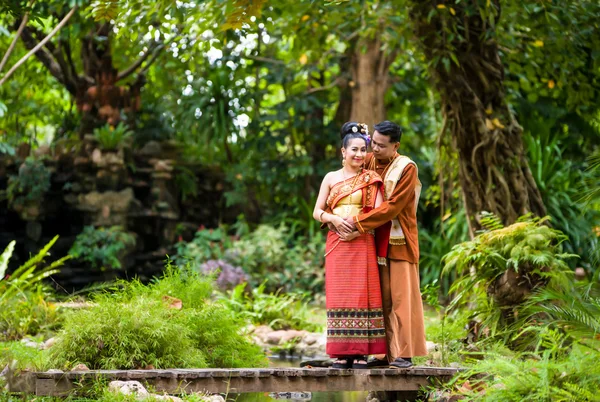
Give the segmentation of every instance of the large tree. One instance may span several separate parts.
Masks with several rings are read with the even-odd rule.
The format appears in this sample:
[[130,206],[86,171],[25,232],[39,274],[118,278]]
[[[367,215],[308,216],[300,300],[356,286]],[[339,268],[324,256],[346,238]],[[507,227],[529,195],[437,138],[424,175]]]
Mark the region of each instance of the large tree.
[[[198,40],[199,27],[205,21],[195,18],[205,10],[201,7],[191,7],[187,4],[177,5],[162,1],[148,2],[80,1],[81,7],[70,7],[68,3],[58,1],[44,2],[27,2],[15,1],[8,9],[1,22],[13,29],[13,41],[21,40],[27,50],[32,51],[50,75],[68,92],[82,117],[81,133],[89,132],[94,126],[106,123],[115,125],[126,116],[131,117],[141,106],[141,90],[146,83],[148,70],[158,57],[168,52],[174,56],[184,43],[192,49]],[[7,61],[12,50],[19,56],[24,53],[13,45],[6,54]],[[2,81],[10,81],[8,74]]]
[[411,14],[416,35],[428,60],[434,84],[441,97],[443,116],[459,158],[459,179],[471,228],[479,228],[478,214],[483,211],[492,212],[502,219],[504,223],[512,223],[520,216],[530,212],[541,217],[546,213],[544,204],[528,165],[522,139],[522,129],[512,112],[506,98],[504,65],[499,54],[499,45],[496,34],[496,26],[501,16],[501,4],[499,0],[463,1],[449,2],[438,0],[426,1],[411,1]]

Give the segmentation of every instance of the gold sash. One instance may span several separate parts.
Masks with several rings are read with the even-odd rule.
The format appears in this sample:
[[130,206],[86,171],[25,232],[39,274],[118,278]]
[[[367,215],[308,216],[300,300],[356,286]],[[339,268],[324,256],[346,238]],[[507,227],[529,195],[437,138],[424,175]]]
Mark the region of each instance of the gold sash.
[[[417,170],[417,183],[415,187],[415,209],[417,208],[420,196],[422,185],[418,177],[418,168],[415,162],[408,157],[401,154],[399,157],[395,158],[384,178],[384,196],[386,200],[390,199],[396,185],[400,179],[406,166],[413,164]],[[391,245],[402,245],[406,244],[405,236],[398,218],[397,217],[392,220],[392,227],[391,227],[389,243]]]

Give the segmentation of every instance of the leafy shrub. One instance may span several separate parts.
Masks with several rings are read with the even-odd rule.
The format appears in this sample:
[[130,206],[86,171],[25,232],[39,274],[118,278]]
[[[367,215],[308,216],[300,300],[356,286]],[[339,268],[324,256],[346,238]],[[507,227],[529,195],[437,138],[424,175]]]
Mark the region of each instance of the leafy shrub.
[[258,225],[257,229],[233,244],[226,252],[224,257],[235,265],[243,266],[245,270],[255,276],[264,278],[264,275],[271,272],[275,272],[284,265],[288,249],[285,237],[285,227],[275,228],[270,225]]
[[443,265],[442,260],[444,256],[450,252],[453,246],[468,239],[468,225],[464,209],[461,209],[456,213],[444,218],[446,218],[443,223],[438,218],[433,224],[432,229],[419,229],[420,256],[419,265],[421,277],[421,287],[438,282],[440,289],[442,295],[447,295],[451,285],[455,279],[454,272],[442,277],[442,271]]
[[248,277],[244,271],[239,267],[235,267],[223,260],[210,260],[200,266],[200,272],[207,274],[218,274],[216,282],[218,288],[223,291],[229,289],[231,289],[240,284],[248,282]]
[[112,151],[116,150],[126,139],[132,137],[133,133],[122,121],[116,127],[111,125],[107,124],[99,128],[94,129],[94,135],[99,142],[100,146],[103,150]]
[[119,226],[113,226],[109,228],[86,226],[83,231],[77,237],[69,252],[70,255],[74,257],[90,263],[95,268],[99,268],[120,269],[122,254],[129,246],[134,246],[136,242],[134,236],[126,232]]
[[45,328],[49,328],[56,324],[58,316],[54,307],[45,300],[48,293],[46,287],[42,284],[42,280],[57,272],[59,267],[70,257],[64,257],[48,265],[42,265],[49,250],[58,239],[57,235],[48,244],[10,275],[5,275],[15,244],[14,240],[10,243],[0,257],[0,339],[8,340],[19,339],[26,335],[34,335]]
[[133,369],[151,366],[158,368],[191,367],[207,367],[202,351],[195,348],[190,337],[192,333],[177,317],[182,312],[169,309],[160,299],[149,297],[138,297],[134,299],[125,300],[114,294],[100,294],[93,299],[95,304],[92,308],[71,313],[66,317],[63,329],[59,334],[59,340],[50,351],[52,362],[58,367],[70,368],[80,362],[92,369]]
[[47,352],[39,349],[31,347],[19,341],[13,341],[9,342],[0,342],[0,365],[4,368],[7,364],[13,371],[26,369],[45,370],[51,367],[48,366]]
[[580,255],[581,259],[580,263],[588,270],[595,271],[599,254],[597,250],[600,248],[600,239],[593,235],[595,224],[600,218],[600,212],[592,208],[585,208],[585,202],[589,202],[594,193],[594,187],[598,188],[598,171],[592,156],[589,161],[589,169],[584,161],[580,162],[564,158],[562,149],[569,140],[569,132],[565,129],[564,133],[542,136],[533,136],[529,135],[524,137],[527,144],[528,156],[532,173],[554,227],[568,236],[569,240],[563,244],[566,251]]
[[[224,273],[231,274],[231,281],[241,280],[242,271],[246,273],[248,281],[252,286],[257,286],[268,279],[265,289],[272,292],[279,290],[287,292],[300,292],[310,293],[315,296],[323,295],[324,283],[324,256],[325,240],[321,231],[309,238],[292,238],[291,233],[286,226],[275,227],[264,224],[258,226],[255,231],[244,234],[240,239],[236,240],[237,236],[228,236],[227,226],[211,230],[203,229],[198,231],[191,242],[180,242],[176,245],[177,253],[175,260],[178,264],[188,263],[196,269],[211,270],[215,264],[221,265]],[[239,232],[245,232],[244,228],[239,228],[244,223],[238,223]],[[224,275],[218,282],[226,279]],[[208,262],[213,259],[219,262]],[[232,268],[239,267],[241,271]]]
[[175,262],[182,266],[188,264],[197,269],[208,260],[216,260],[220,259],[224,256],[225,250],[232,246],[232,239],[228,236],[226,227],[221,227],[216,229],[200,229],[196,232],[192,241],[188,242],[180,242],[176,244],[176,251]]
[[10,205],[23,205],[29,202],[40,202],[46,193],[50,188],[50,180],[51,174],[49,169],[44,165],[43,161],[31,158],[27,158],[19,168],[18,175],[10,175],[8,183],[7,192]]
[[93,298],[94,304],[89,310],[74,311],[66,319],[63,329],[58,335],[59,341],[51,350],[51,362],[58,367],[68,367],[76,363],[85,363],[89,368],[106,369],[129,369],[151,365],[156,368],[224,366],[235,367],[255,367],[265,365],[266,361],[261,351],[239,332],[243,323],[222,306],[206,301],[213,288],[213,277],[204,277],[189,268],[180,270],[168,264],[164,277],[147,286],[137,281],[121,282],[119,287],[111,292],[97,295]]
[[561,243],[568,239],[559,231],[544,225],[545,219],[527,217],[512,225],[503,227],[499,219],[492,216],[482,221],[488,230],[476,236],[473,240],[456,245],[444,258],[444,274],[452,272],[458,274],[458,279],[449,290],[457,295],[450,306],[454,307],[474,302],[473,315],[481,319],[494,336],[497,329],[502,330],[514,322],[515,309],[522,304],[533,291],[545,286],[559,289],[569,287],[567,259],[574,255],[562,253]]
[[225,295],[221,296],[221,300],[229,309],[246,318],[256,325],[267,325],[274,329],[304,329],[310,331],[321,331],[321,326],[312,321],[313,311],[307,305],[303,296],[297,294],[265,293],[265,282],[252,290],[251,294],[245,293],[245,285],[239,285],[232,291]]
[[[458,387],[458,392],[466,400],[509,402],[532,401],[590,401],[597,400],[597,393],[600,388],[600,366],[598,362],[600,354],[597,349],[584,347],[578,344],[565,348],[560,335],[553,331],[547,329],[540,340],[550,347],[542,351],[523,354],[514,354],[502,347],[482,354],[483,359],[477,362],[468,370],[461,373],[452,383]],[[468,387],[462,386],[467,380],[473,385]]]

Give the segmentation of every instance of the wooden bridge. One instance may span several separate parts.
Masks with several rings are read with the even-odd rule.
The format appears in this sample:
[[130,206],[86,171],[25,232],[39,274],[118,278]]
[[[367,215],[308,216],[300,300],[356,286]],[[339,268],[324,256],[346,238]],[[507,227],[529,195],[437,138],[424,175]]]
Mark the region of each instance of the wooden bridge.
[[11,391],[30,393],[42,396],[56,396],[67,395],[96,380],[119,380],[124,381],[135,380],[151,385],[156,392],[164,392],[170,394],[177,394],[197,392],[220,393],[287,392],[309,391],[314,392],[361,391],[415,391],[434,384],[438,381],[447,381],[458,372],[455,368],[413,367],[406,369],[397,369],[393,368],[362,370],[344,370],[324,368],[277,368],[255,369],[180,369],[158,370],[99,370],[62,372],[58,371],[22,373],[18,378],[13,378]]

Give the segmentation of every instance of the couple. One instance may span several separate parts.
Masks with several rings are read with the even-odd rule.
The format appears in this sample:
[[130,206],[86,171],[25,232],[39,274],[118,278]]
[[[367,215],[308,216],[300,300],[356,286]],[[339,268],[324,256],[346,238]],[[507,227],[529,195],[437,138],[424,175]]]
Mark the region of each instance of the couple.
[[[416,164],[407,157],[397,153],[402,133],[399,126],[388,120],[375,125],[372,141],[365,124],[347,122],[341,127],[342,149],[342,168],[327,174],[323,180],[313,214],[314,218],[329,226],[325,253],[327,329],[327,353],[334,359],[333,368],[362,368],[386,366],[405,368],[412,366],[412,357],[426,355],[423,312],[419,283],[418,259],[419,255],[416,212],[421,187]],[[367,355],[380,355],[367,362]],[[370,144],[373,153],[366,153]]]

